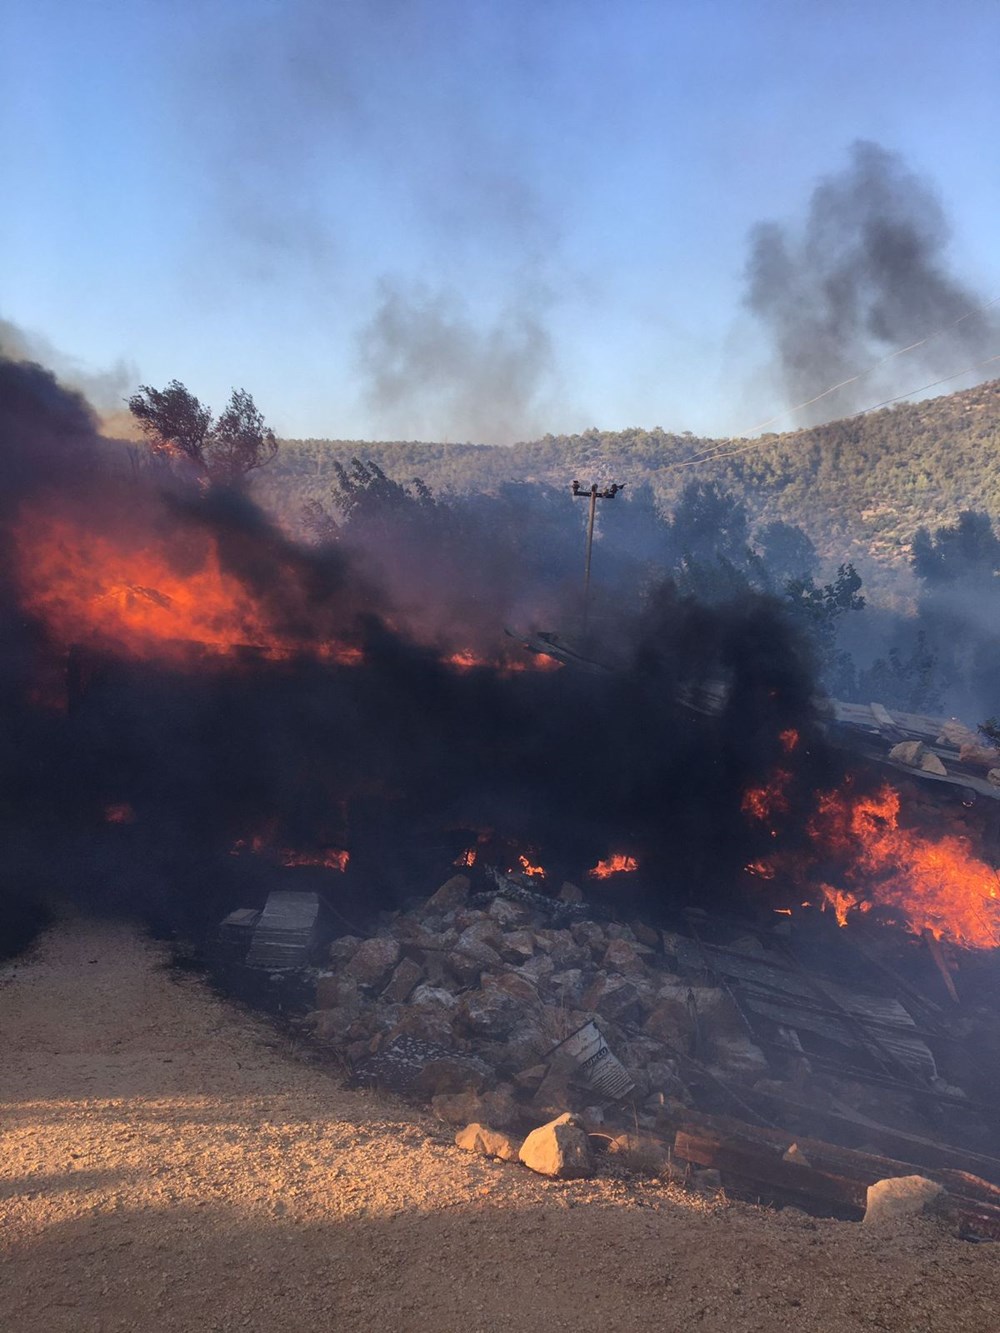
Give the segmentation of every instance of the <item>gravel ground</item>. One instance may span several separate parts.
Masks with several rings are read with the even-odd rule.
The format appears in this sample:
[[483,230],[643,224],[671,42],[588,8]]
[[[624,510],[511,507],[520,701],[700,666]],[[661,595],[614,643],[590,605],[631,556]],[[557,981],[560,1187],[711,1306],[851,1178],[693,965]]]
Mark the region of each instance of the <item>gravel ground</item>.
[[712,1200],[659,1183],[614,1178],[558,1184],[459,1152],[445,1127],[401,1105],[342,1089],[264,1023],[168,968],[164,950],[125,925],[74,919],[58,925],[26,956],[0,969],[0,1082],[4,1129],[0,1162],[0,1328],[5,1333],[109,1333],[113,1330],[257,1330],[261,1333],[378,1330],[448,1333],[616,1330],[842,1333],[874,1329],[916,1333],[996,1333],[1000,1326],[1000,1250],[959,1242],[926,1220],[884,1238],[858,1226]]

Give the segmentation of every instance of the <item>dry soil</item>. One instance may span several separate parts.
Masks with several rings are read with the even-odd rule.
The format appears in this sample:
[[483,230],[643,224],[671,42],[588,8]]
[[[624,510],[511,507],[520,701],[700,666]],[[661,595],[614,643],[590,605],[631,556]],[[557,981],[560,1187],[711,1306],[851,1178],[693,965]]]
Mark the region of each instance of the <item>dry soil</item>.
[[344,1089],[265,1023],[169,968],[164,950],[125,925],[67,919],[0,974],[0,1084],[4,1124],[0,1162],[0,1328],[6,1333],[109,1333],[113,1330],[256,1330],[263,1333],[363,1330],[462,1333],[615,1330],[842,1333],[874,1329],[916,1333],[996,1333],[1000,1328],[1000,1247],[959,1242],[927,1220],[885,1237],[862,1227],[711,1199],[652,1181],[609,1179],[558,1184],[463,1153],[451,1145],[451,1130],[405,1107]]

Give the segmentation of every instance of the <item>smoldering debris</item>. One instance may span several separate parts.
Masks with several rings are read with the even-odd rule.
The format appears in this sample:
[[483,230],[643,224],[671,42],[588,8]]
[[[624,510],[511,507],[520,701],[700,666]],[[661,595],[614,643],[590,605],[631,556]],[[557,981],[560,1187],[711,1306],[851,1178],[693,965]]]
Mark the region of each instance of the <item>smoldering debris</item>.
[[[568,869],[595,862],[620,846],[641,845],[658,892],[689,894],[729,882],[755,851],[739,808],[741,792],[773,762],[778,735],[791,725],[813,736],[809,655],[774,602],[756,595],[711,608],[664,591],[643,615],[631,613],[616,624],[621,669],[601,675],[540,670],[503,635],[505,603],[494,608],[494,655],[484,655],[491,606],[488,532],[474,524],[448,533],[454,549],[441,581],[444,614],[435,626],[432,590],[425,588],[418,634],[365,562],[340,541],[302,548],[282,534],[245,495],[152,472],[114,472],[85,404],[37,366],[3,363],[1,464],[5,478],[2,541],[7,573],[0,612],[9,626],[2,667],[5,884],[27,895],[54,889],[115,910],[142,909],[171,924],[209,919],[270,890],[281,875],[326,876],[326,891],[371,908],[405,897],[415,879],[460,850],[463,830],[492,829]],[[484,573],[476,654],[469,653],[447,594],[447,571],[466,564]],[[708,722],[694,718],[676,700],[707,675],[733,681],[732,706]],[[548,604],[545,561],[537,562],[522,592],[522,604]],[[579,530],[570,526],[553,563],[558,570],[579,561]],[[419,563],[423,548],[402,542],[388,558]],[[234,854],[256,838],[282,855]],[[328,847],[350,850],[350,864],[330,864]],[[819,764],[826,750],[818,741],[801,751]],[[128,807],[127,821],[107,814]]]

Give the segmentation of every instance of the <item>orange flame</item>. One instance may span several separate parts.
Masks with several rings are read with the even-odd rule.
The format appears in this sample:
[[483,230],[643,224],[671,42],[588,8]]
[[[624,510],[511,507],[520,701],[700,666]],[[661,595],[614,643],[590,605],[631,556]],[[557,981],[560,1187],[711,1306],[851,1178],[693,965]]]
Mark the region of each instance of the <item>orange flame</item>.
[[595,866],[587,872],[588,877],[602,879],[618,873],[631,873],[638,870],[638,862],[635,857],[623,854],[614,854],[608,858],[600,861]]
[[[282,656],[298,647],[277,632],[258,599],[237,578],[222,569],[215,540],[207,536],[183,547],[158,546],[145,537],[142,544],[112,538],[53,514],[31,510],[22,512],[17,527],[17,572],[26,606],[47,623],[50,632],[61,644],[94,643],[140,659],[189,657],[193,645],[221,654],[251,647]],[[362,655],[355,647],[323,644],[319,652],[345,664],[356,664]]]
[[787,813],[789,806],[787,791],[792,779],[791,773],[782,769],[778,769],[768,784],[761,787],[748,789],[742,798],[741,811],[749,817],[763,822],[768,820],[776,814]]
[[526,856],[521,855],[517,858],[520,866],[520,872],[530,877],[539,877],[543,876],[547,873],[542,866],[532,864]]
[[465,849],[452,863],[457,867],[472,867],[476,862],[478,853],[476,847]]
[[858,895],[822,888],[841,920],[860,897],[873,906],[885,909],[915,933],[930,932],[935,938],[945,938],[965,947],[992,948],[1000,946],[1000,884],[995,870],[971,853],[967,839],[951,835],[937,839],[899,826],[900,795],[886,783],[875,795],[856,797],[849,790],[822,793],[808,831],[819,844],[851,859],[846,876]]
[[775,878],[776,872],[775,868],[766,861],[760,860],[747,864],[744,868],[747,873],[753,876],[769,880]]
[[346,871],[350,860],[350,854],[347,850],[332,848],[326,848],[316,852],[285,850],[280,853],[281,862],[284,867],[313,866],[320,866],[342,873]]
[[285,867],[313,866],[326,868],[344,873],[350,863],[350,853],[346,850],[329,846],[312,851],[273,847],[273,826],[269,825],[265,830],[249,837],[236,840],[230,850],[230,854],[236,856],[248,852],[254,855],[268,854]]
[[779,735],[779,741],[786,754],[790,754],[797,748],[800,738],[798,731],[792,727],[783,731]]

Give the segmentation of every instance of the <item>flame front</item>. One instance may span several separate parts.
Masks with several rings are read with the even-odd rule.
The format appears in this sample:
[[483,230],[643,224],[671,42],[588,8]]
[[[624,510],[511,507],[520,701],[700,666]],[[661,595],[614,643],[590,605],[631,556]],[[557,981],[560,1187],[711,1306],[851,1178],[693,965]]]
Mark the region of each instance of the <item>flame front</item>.
[[638,861],[634,856],[618,853],[600,861],[591,869],[587,872],[589,877],[603,879],[619,873],[631,873],[638,870]]
[[936,839],[899,826],[900,795],[886,783],[874,796],[857,796],[847,790],[821,793],[816,814],[810,823],[810,834],[819,844],[851,859],[846,879],[855,893],[846,895],[825,886],[823,891],[842,920],[854,905],[861,907],[864,901],[885,910],[918,934],[924,931],[966,947],[993,948],[1000,945],[1000,887],[996,871],[972,854],[965,838],[949,835]]
[[23,512],[17,528],[17,573],[26,606],[45,622],[53,638],[62,644],[93,643],[139,659],[170,658],[189,652],[192,645],[223,653],[249,646],[282,653],[295,646],[282,640],[253,594],[235,577],[222,569],[215,539],[206,535],[181,550],[151,542],[140,545],[113,538],[48,512]]

